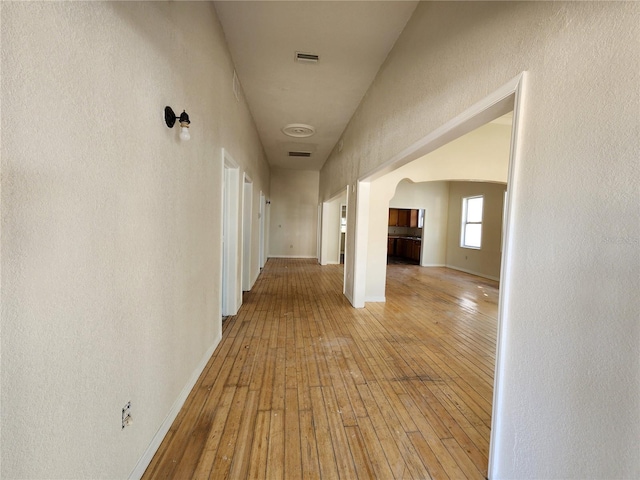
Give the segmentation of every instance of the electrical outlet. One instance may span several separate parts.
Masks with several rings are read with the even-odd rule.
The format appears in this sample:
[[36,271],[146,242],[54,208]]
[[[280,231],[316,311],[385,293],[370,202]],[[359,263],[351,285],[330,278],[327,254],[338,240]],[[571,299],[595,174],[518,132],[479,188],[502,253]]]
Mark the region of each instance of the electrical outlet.
[[131,425],[133,421],[131,413],[131,402],[127,402],[127,403],[122,409],[122,429],[123,429],[127,426]]

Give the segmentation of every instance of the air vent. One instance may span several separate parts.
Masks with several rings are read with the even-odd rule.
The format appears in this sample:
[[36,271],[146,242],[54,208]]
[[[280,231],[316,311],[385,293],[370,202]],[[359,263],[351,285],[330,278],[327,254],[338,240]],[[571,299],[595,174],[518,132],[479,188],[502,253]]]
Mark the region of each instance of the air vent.
[[315,64],[319,62],[319,56],[315,54],[300,52],[296,52],[295,55],[295,61],[301,63],[311,63]]
[[311,152],[295,151],[289,151],[288,154],[291,157],[309,157],[311,156]]

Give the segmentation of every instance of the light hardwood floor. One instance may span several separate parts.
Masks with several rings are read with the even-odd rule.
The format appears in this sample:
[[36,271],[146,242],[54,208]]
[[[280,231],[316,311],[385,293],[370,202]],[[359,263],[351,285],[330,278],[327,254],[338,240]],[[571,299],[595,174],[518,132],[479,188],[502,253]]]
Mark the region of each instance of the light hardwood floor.
[[495,351],[498,283],[444,268],[389,265],[386,303],[369,304],[363,309],[353,309],[342,294],[342,265],[318,266],[315,260],[270,259],[251,292],[247,293],[239,313],[224,323],[222,340],[144,475],[145,479],[257,478],[388,479],[484,479],[487,473]]

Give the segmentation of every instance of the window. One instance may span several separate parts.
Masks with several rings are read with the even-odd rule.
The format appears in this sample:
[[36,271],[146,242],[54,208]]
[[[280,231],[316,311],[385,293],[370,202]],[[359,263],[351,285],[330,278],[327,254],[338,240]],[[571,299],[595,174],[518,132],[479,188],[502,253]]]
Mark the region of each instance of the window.
[[463,198],[462,218],[461,239],[461,247],[480,249],[481,245],[482,230],[483,196],[476,196]]

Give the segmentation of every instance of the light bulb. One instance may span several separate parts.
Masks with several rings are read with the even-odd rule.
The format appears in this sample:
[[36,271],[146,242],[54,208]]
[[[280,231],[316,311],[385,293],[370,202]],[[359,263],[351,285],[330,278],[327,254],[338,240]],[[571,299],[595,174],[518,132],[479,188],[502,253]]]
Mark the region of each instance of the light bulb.
[[180,139],[184,141],[188,141],[190,139],[190,135],[188,127],[181,127]]

